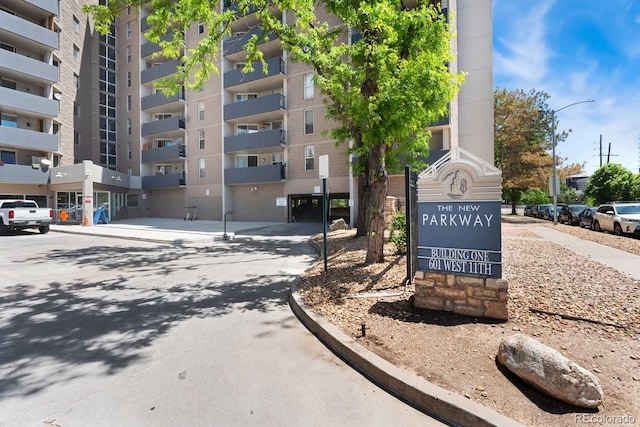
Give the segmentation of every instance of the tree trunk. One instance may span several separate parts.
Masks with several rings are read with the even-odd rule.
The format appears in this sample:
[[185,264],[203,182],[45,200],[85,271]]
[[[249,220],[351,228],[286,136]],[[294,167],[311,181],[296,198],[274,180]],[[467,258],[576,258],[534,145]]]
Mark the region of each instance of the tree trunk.
[[366,175],[363,173],[358,176],[358,215],[356,225],[357,228],[356,237],[362,237],[367,235],[367,228],[368,210],[370,195],[370,187],[367,182]]
[[368,208],[367,228],[368,234],[368,243],[365,264],[384,262],[384,241],[386,196],[388,191],[388,176],[386,168],[385,159],[386,145],[382,144],[370,152],[369,159],[369,172],[370,194]]

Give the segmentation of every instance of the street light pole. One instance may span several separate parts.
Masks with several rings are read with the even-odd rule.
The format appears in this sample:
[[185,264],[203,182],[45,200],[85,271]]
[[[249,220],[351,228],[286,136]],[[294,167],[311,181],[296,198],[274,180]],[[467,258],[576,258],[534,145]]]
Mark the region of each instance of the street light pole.
[[556,152],[555,129],[555,114],[558,112],[567,108],[578,104],[595,102],[595,100],[588,99],[585,100],[569,104],[559,109],[551,111],[552,125],[552,161],[553,171],[552,182],[553,204],[553,224],[556,225],[557,223],[557,189],[558,185],[557,178]]

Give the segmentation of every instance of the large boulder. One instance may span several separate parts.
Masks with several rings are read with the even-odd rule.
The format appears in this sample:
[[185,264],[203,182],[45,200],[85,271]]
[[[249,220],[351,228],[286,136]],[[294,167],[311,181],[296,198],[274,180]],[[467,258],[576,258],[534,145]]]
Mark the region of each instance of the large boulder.
[[500,343],[497,357],[500,363],[516,375],[545,393],[557,399],[578,407],[589,408],[595,408],[603,403],[603,391],[599,381],[596,376],[586,369],[573,362],[556,350],[547,346],[532,338],[521,334],[517,334],[506,338]]
[[340,218],[341,219],[334,220],[329,226],[329,231],[344,230],[348,229],[348,225],[346,223],[344,219]]

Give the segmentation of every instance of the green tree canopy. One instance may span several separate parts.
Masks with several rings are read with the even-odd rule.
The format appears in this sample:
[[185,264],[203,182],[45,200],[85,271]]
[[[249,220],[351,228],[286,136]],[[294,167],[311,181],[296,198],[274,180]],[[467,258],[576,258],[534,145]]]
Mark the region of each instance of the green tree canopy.
[[[503,195],[512,203],[512,213],[516,214],[516,205],[519,201],[522,192],[531,189],[543,189],[548,188],[548,178],[551,174],[553,162],[552,157],[548,152],[552,147],[552,112],[547,103],[549,95],[541,91],[508,90],[503,88],[497,88],[494,93],[495,166],[502,170],[503,184]],[[556,143],[563,141],[568,134],[564,131],[556,135]]]
[[587,183],[585,195],[593,199],[597,205],[610,201],[616,201],[631,200],[634,181],[634,177],[631,172],[619,164],[609,163],[596,170]]
[[[161,83],[165,92],[173,93],[183,85],[193,89],[202,86],[217,69],[215,65],[220,42],[231,33],[232,25],[249,13],[259,18],[259,31],[248,38],[245,45],[248,71],[259,61],[267,69],[259,45],[271,34],[278,36],[290,59],[311,66],[315,72],[315,83],[324,95],[329,117],[336,125],[329,133],[337,144],[353,141],[351,151],[358,155],[361,175],[360,198],[359,231],[363,226],[370,238],[365,262],[383,262],[384,214],[388,183],[388,167],[398,167],[399,159],[415,159],[428,153],[429,125],[448,113],[448,104],[455,96],[463,80],[463,75],[449,72],[448,65],[453,58],[450,43],[452,35],[447,19],[432,1],[418,0],[415,7],[409,7],[401,0],[347,1],[277,0],[239,0],[234,9],[221,9],[219,0],[152,0],[153,12],[146,20],[152,28],[144,35],[152,42],[159,43],[164,56],[181,59],[182,65],[175,74]],[[84,9],[93,14],[98,29],[103,32],[109,31],[113,21],[126,6],[141,7],[145,0],[112,0],[105,6],[91,6]],[[204,23],[209,32],[194,46],[184,47],[184,32],[197,22]],[[349,44],[349,31],[359,32],[361,38]],[[173,33],[171,40],[161,41],[161,37]],[[329,16],[324,21],[318,16]]]

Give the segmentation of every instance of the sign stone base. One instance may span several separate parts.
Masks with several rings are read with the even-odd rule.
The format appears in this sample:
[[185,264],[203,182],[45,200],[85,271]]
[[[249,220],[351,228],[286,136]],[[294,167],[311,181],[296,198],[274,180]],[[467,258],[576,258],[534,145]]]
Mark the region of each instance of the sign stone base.
[[508,297],[508,282],[503,279],[473,277],[431,272],[418,271],[414,277],[415,289],[414,307],[421,309],[448,311],[463,315],[477,317],[484,317],[508,321],[507,301]]

